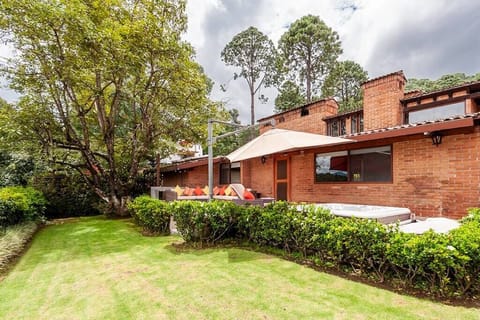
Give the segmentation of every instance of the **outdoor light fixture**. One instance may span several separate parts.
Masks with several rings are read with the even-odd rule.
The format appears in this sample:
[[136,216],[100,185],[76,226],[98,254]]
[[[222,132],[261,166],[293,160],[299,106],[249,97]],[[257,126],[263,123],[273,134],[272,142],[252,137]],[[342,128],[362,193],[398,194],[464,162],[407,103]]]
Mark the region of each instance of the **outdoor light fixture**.
[[262,156],[261,159],[261,163],[264,164],[265,164],[267,159],[266,156]]
[[442,142],[443,133],[436,131],[434,132],[425,132],[424,135],[426,136],[430,136],[430,137],[432,141],[432,145],[434,145],[438,147]]

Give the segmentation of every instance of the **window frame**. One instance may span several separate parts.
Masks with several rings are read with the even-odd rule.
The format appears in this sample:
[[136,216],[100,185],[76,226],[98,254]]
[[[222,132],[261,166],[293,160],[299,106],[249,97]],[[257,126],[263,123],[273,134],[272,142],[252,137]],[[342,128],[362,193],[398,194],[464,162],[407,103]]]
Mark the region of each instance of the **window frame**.
[[[394,175],[393,176],[394,150],[392,143],[387,145],[383,145],[346,150],[341,150],[333,152],[326,152],[314,153],[313,161],[314,165],[313,176],[314,184],[392,184]],[[363,150],[375,149],[384,147],[389,147],[390,153],[390,180],[386,181],[354,181],[351,177],[351,157],[353,152],[354,154]],[[347,152],[347,181],[317,181],[317,177],[316,170],[317,166],[316,161],[317,155],[326,154],[333,154],[339,152]]]
[[[464,105],[464,109],[463,114],[466,114],[466,111],[467,105],[465,96],[460,96],[462,97],[457,97],[446,100],[430,102],[431,103],[419,104],[414,106],[406,107],[404,113],[405,113],[404,120],[404,124],[410,124],[410,113],[412,112],[423,111],[425,110],[438,108],[459,103],[463,103]],[[428,121],[434,121],[434,119],[430,119],[432,120],[425,120]]]

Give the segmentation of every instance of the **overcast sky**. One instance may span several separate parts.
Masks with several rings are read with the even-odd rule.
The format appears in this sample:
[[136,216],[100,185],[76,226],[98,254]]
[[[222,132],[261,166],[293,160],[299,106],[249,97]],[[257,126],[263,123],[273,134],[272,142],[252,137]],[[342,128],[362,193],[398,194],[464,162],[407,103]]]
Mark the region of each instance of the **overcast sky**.
[[[407,78],[424,78],[437,79],[443,74],[460,72],[471,74],[480,72],[480,1],[462,0],[406,0],[402,1],[362,0],[347,1],[329,0],[189,0],[187,7],[189,30],[185,37],[196,49],[196,59],[204,68],[206,73],[215,83],[212,98],[227,102],[227,108],[239,108],[242,122],[247,124],[249,117],[249,95],[245,79],[232,80],[234,68],[226,67],[220,58],[220,53],[225,46],[235,35],[251,26],[255,26],[269,37],[276,45],[281,36],[292,22],[307,14],[318,15],[325,23],[339,34],[343,49],[341,60],[354,60],[366,70],[371,78],[403,69]],[[276,92],[272,90],[263,90],[270,97],[267,104],[256,103],[256,119],[272,114]],[[219,84],[228,84],[228,91],[222,92],[219,88]]]
[[[203,66],[206,73],[215,82],[212,99],[226,101],[227,108],[239,108],[242,123],[247,123],[249,118],[249,95],[244,78],[233,80],[234,68],[226,67],[220,58],[220,53],[227,43],[237,34],[250,26],[254,26],[271,38],[275,45],[291,23],[303,16],[309,14],[318,15],[325,23],[339,34],[342,43],[343,53],[341,60],[351,59],[357,62],[366,70],[371,78],[403,69],[407,78],[426,78],[435,79],[444,74],[460,72],[471,74],[480,72],[480,0],[405,0],[401,1],[363,0],[296,0],[292,1],[278,0],[188,0],[187,9],[189,28],[185,38],[196,48],[196,60]],[[267,104],[256,103],[256,119],[271,115],[276,94],[275,90],[262,90],[270,98]],[[15,97],[12,93],[3,89],[0,95],[11,102]],[[222,83],[228,86],[227,92],[222,92],[219,87]],[[6,55],[5,49],[0,47],[0,58]]]

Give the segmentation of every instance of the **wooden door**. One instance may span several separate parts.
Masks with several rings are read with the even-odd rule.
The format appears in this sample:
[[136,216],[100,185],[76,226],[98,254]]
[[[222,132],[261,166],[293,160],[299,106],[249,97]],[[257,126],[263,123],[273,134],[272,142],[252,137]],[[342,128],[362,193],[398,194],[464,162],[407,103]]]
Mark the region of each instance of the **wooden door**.
[[275,196],[276,200],[283,200],[288,201],[290,197],[289,194],[289,172],[290,174],[289,159],[287,158],[277,158],[275,161]]

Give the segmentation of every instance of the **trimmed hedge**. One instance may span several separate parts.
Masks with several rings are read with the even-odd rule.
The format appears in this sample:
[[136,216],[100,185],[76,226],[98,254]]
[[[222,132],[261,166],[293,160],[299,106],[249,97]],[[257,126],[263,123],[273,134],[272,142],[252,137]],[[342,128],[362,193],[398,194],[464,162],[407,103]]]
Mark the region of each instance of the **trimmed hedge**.
[[[187,243],[214,244],[224,240],[247,240],[256,245],[276,248],[284,250],[285,254],[300,257],[309,262],[324,267],[332,267],[342,271],[351,272],[381,282],[385,281],[398,288],[421,290],[425,293],[441,297],[451,297],[458,296],[474,298],[480,296],[480,208],[470,209],[469,215],[461,221],[461,226],[447,234],[439,234],[432,231],[419,235],[400,232],[397,226],[387,226],[372,220],[352,218],[344,218],[331,215],[328,210],[311,206],[300,206],[279,201],[263,207],[253,206],[239,206],[227,201],[214,201],[210,202],[188,201],[166,202],[151,199],[161,204],[162,208],[160,215],[172,214],[177,224],[177,230]],[[146,220],[138,221],[139,217],[134,217],[138,224],[144,225]]]
[[0,189],[0,227],[5,227],[17,224],[26,221],[37,221],[42,220],[46,205],[46,201],[42,193],[30,187],[5,187]]
[[145,232],[156,234],[169,234],[170,208],[169,203],[152,198],[148,196],[141,196],[128,203],[128,208],[136,224],[142,227]]

